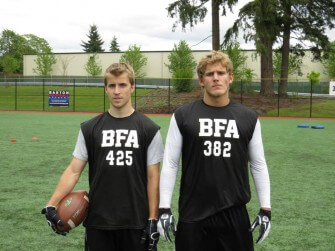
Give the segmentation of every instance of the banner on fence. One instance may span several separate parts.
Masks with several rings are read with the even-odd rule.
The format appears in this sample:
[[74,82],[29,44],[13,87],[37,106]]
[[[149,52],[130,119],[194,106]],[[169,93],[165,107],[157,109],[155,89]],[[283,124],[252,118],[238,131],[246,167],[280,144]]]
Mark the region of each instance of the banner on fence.
[[49,106],[54,106],[69,107],[69,91],[65,90],[49,90],[49,95],[48,93],[49,101]]
[[329,84],[329,95],[335,95],[335,81],[331,80]]

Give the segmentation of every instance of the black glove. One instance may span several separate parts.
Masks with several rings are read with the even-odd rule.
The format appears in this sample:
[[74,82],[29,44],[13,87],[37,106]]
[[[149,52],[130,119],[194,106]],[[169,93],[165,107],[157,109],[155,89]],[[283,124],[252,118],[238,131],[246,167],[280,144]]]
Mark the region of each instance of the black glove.
[[143,233],[141,239],[141,244],[148,243],[148,251],[156,251],[157,249],[157,244],[159,240],[159,234],[157,230],[157,220],[155,219],[149,219],[147,223],[147,226],[144,228]]
[[268,211],[261,209],[260,210],[254,221],[251,226],[250,231],[253,231],[258,225],[260,226],[258,239],[257,239],[256,243],[259,244],[267,237],[270,231],[271,227],[271,211]]
[[175,220],[170,208],[160,208],[159,211],[159,216],[158,229],[159,233],[163,236],[163,238],[169,242],[173,241],[172,240],[169,233],[170,229],[174,236],[176,235],[176,227]]
[[64,232],[60,231],[57,229],[57,225],[60,226],[64,226],[63,222],[60,219],[57,214],[56,209],[54,206],[47,206],[42,209],[41,213],[44,214],[47,220],[48,224],[53,230],[56,233],[64,236],[69,232]]

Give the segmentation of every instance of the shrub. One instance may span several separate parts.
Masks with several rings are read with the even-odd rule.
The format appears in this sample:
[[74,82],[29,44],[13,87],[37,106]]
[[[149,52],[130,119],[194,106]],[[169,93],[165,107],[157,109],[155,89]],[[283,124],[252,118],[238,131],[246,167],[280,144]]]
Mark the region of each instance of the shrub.
[[189,92],[191,91],[193,86],[192,85],[193,70],[189,68],[178,68],[180,69],[176,69],[172,76],[172,82],[173,86],[177,92]]
[[171,74],[172,72],[173,84],[174,87],[177,92],[190,92],[192,89],[192,83],[193,73],[196,66],[196,62],[195,61],[191,50],[186,42],[182,40],[178,45],[174,44],[174,48],[171,52],[168,57],[170,64],[166,64]]
[[312,70],[311,72],[307,74],[307,78],[309,79],[312,84],[319,84],[320,82],[320,73],[316,71],[314,71]]

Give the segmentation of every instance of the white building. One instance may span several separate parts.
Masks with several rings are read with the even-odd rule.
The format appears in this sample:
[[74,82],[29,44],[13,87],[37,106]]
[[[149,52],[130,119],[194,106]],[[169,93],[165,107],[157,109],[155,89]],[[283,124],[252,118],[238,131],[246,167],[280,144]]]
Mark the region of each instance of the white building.
[[[93,54],[87,53],[55,53],[57,62],[53,67],[52,76],[86,76],[88,75],[85,69],[85,65],[89,58]],[[171,78],[171,74],[165,64],[169,64],[168,57],[171,51],[143,51],[142,54],[148,58],[147,65],[143,67],[143,71],[145,72],[146,78],[150,78],[154,79],[161,78],[166,79]],[[307,51],[303,59],[302,71],[303,75],[301,76],[294,75],[288,77],[294,79],[307,79],[307,74],[313,70],[319,72],[321,80],[329,80],[329,76],[326,75],[325,70],[321,62],[312,60],[312,56],[310,51]],[[256,76],[255,80],[260,78],[260,58],[256,55],[254,50],[247,50],[243,52],[247,55],[246,67],[251,68]],[[105,52],[103,53],[98,53],[98,60],[102,67],[103,71],[112,63],[119,62],[122,52],[119,53]],[[33,70],[36,66],[35,60],[37,56],[35,55],[24,55],[23,76],[35,76],[37,75]],[[198,62],[201,57],[210,51],[193,51],[194,58]],[[194,73],[194,78],[197,78],[196,73]]]

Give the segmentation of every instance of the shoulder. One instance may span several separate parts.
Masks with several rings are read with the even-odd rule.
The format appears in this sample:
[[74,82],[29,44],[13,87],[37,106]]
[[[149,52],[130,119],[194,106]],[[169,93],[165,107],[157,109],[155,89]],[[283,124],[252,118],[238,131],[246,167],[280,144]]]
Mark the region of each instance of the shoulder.
[[203,104],[201,99],[197,99],[197,100],[191,102],[183,105],[176,109],[175,114],[178,113],[186,113],[192,110],[197,108]]
[[156,131],[160,129],[160,126],[158,125],[154,122],[148,117],[142,113],[137,111],[135,111],[134,114],[134,118],[138,124],[139,123],[143,128],[144,129],[149,129],[156,130]]
[[242,128],[246,129],[248,131],[252,134],[255,128],[258,118],[258,113],[254,110],[239,103],[234,103],[233,101],[230,105],[231,113],[234,114],[233,116],[237,123],[239,128],[242,130]]
[[242,116],[246,116],[258,119],[258,113],[254,110],[253,109],[246,106],[242,104],[234,102],[231,102],[230,104],[230,108],[234,110],[234,112],[241,114]]
[[104,116],[106,116],[106,112],[105,112],[101,114],[92,118],[93,119],[90,119],[82,123],[81,124],[81,128],[84,132],[85,131],[90,128],[92,128],[100,121],[101,121]]
[[201,99],[197,99],[199,100],[191,101],[193,102],[180,106],[182,107],[177,108],[175,112],[174,113],[176,120],[179,121],[190,115],[195,114],[195,112],[199,111],[203,105],[203,103]]

